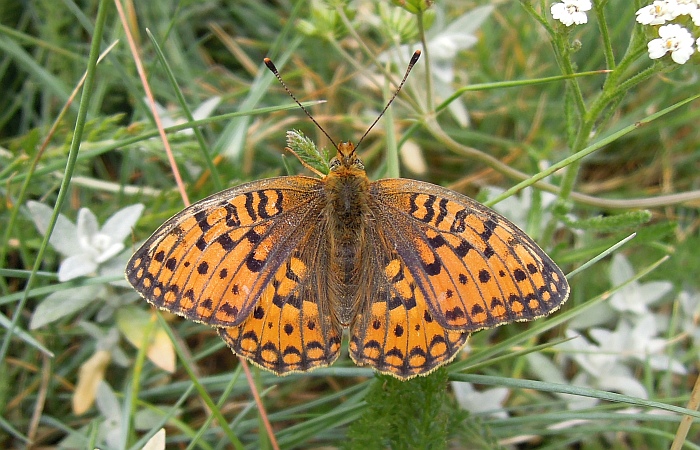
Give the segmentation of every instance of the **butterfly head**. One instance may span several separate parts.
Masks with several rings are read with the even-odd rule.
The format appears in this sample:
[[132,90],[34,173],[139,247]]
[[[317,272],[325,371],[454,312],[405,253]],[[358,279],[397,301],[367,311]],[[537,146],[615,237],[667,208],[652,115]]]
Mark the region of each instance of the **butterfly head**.
[[336,171],[342,168],[347,169],[364,170],[364,165],[355,152],[355,147],[352,142],[341,142],[337,147],[337,154],[330,162],[330,171]]

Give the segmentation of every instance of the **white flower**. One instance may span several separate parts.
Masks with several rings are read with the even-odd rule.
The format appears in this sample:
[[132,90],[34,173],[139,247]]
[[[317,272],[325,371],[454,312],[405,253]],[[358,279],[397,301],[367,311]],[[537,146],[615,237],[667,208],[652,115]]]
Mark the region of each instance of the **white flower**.
[[698,9],[698,0],[673,0],[673,3],[675,3],[674,12],[676,16],[692,14],[690,13]]
[[550,10],[553,18],[559,21],[568,27],[574,24],[582,24],[587,23],[587,16],[585,12],[591,9],[592,5],[590,0],[563,0],[562,2],[553,4]]
[[[131,232],[134,225],[142,213],[144,206],[140,204],[135,204],[118,211],[106,221],[101,229],[94,214],[88,208],[81,208],[78,214],[77,226],[72,223],[64,216],[60,214],[49,241],[60,253],[67,257],[61,263],[58,273],[59,281],[63,282],[75,278],[93,273],[102,265],[112,259],[125,248],[123,241]],[[45,233],[48,227],[48,221],[53,212],[51,208],[38,202],[30,201],[27,205],[31,216],[40,232]]]
[[472,414],[490,416],[504,419],[508,417],[508,413],[503,408],[503,404],[509,394],[508,388],[497,388],[480,391],[475,390],[472,384],[467,382],[452,382],[451,385],[456,398],[461,408],[468,411]]
[[653,40],[648,43],[648,51],[650,59],[656,59],[660,58],[670,51],[672,60],[679,64],[684,64],[690,57],[694,51],[693,47],[695,40],[688,30],[677,24],[665,25],[659,28],[659,38]]
[[675,1],[657,0],[652,4],[639,9],[636,13],[638,23],[646,25],[658,25],[663,24],[677,17],[677,5]]
[[[637,317],[645,316],[650,314],[648,306],[656,302],[672,291],[673,287],[672,283],[665,281],[656,281],[646,282],[632,281],[620,289],[611,296],[609,303],[612,308],[620,313],[631,313]],[[612,285],[617,286],[625,283],[635,275],[635,271],[624,255],[618,253],[614,255],[610,268],[609,276]]]
[[[700,26],[700,8],[694,10],[689,13],[691,19],[696,26]],[[700,46],[700,42],[698,45]]]
[[[156,111],[160,117],[164,128],[167,128],[188,122],[183,116],[176,111],[170,111],[155,101],[155,107]],[[217,96],[214,96],[203,102],[191,113],[194,120],[200,120],[208,118],[211,115],[221,102],[221,97]],[[186,128],[177,132],[186,135],[193,135],[194,133],[193,128]],[[149,100],[143,99],[147,102]]]
[[589,330],[589,334],[606,351],[618,355],[623,360],[635,360],[643,363],[647,362],[653,370],[668,370],[681,375],[688,373],[680,361],[672,358],[663,353],[668,344],[666,339],[656,337],[657,329],[653,315],[647,315],[639,321],[636,325],[632,326],[625,320],[620,321],[615,331],[599,328],[593,328]]
[[[577,373],[571,381],[571,385],[586,386],[606,390],[619,392],[625,395],[642,398],[649,398],[645,388],[634,376],[634,372],[626,365],[621,354],[622,350],[616,346],[612,349],[608,342],[598,345],[593,344],[580,334],[572,330],[567,330],[566,335],[570,340],[562,344],[559,348],[567,350],[582,370]],[[570,402],[569,407],[575,409],[592,406],[590,401],[584,402]]]
[[[427,47],[430,54],[430,72],[433,78],[433,87],[438,100],[444,100],[454,94],[455,70],[454,66],[459,53],[474,46],[478,41],[476,34],[484,21],[488,18],[494,7],[489,4],[466,12],[449,24],[440,23],[439,26],[433,26],[427,35]],[[386,51],[379,55],[379,61],[392,61],[400,67],[404,66],[418,45],[414,43],[409,45],[403,45],[397,49]],[[463,127],[467,127],[469,123],[468,112],[462,100],[459,98],[449,104],[448,109],[457,122]],[[414,66],[412,78],[417,79],[424,79],[425,75],[420,74],[427,69],[422,63]],[[441,19],[442,14],[437,17]]]

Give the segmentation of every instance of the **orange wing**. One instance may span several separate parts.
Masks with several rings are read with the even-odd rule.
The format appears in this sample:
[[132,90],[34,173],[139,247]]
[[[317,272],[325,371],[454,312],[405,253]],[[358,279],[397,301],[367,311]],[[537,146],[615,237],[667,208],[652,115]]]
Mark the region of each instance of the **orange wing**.
[[144,298],[156,306],[195,321],[222,327],[237,326],[244,322],[259,303],[281,267],[289,260],[294,249],[317,220],[314,216],[323,205],[321,180],[299,176],[273,178],[249,183],[217,193],[188,207],[164,223],[136,252],[128,263],[126,271],[127,279]]
[[286,261],[277,270],[271,282],[265,288],[253,312],[237,327],[218,328],[219,334],[234,352],[279,375],[285,375],[292,372],[301,372],[330,365],[337,359],[340,351],[342,332],[328,301],[329,277],[328,253],[325,249],[323,240],[327,234],[322,221],[318,226],[308,228],[304,238]]
[[371,189],[375,213],[384,231],[428,305],[428,310],[438,323],[448,329],[471,332],[515,321],[531,320],[545,315],[559,308],[568,297],[569,287],[564,274],[534,241],[504,217],[475,201],[445,188],[428,183],[405,179],[384,179],[373,183]]
[[193,320],[217,326],[219,334],[235,353],[280,375],[329,365],[338,357],[342,335],[327,302],[327,252],[318,252],[323,248],[321,240],[325,235],[324,224],[319,218],[325,203],[320,180],[306,177],[280,177],[250,183],[218,193],[192,205],[169,220],[149,238],[127,264],[127,278],[142,296],[154,305]]
[[385,233],[387,227],[393,226],[384,220],[378,220],[374,229],[367,230],[366,258],[370,261],[362,278],[364,283],[359,290],[356,303],[358,307],[356,319],[351,325],[349,352],[356,365],[370,365],[377,370],[404,380],[419,375],[423,375],[452,360],[460,349],[466,344],[469,332],[449,330],[436,320],[423,293],[419,288],[405,260],[395,250],[395,236],[391,233]]

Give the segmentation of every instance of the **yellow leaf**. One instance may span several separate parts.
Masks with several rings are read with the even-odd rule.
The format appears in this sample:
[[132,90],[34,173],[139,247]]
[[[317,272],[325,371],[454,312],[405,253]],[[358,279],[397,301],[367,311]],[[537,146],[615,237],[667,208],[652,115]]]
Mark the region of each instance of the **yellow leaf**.
[[176,362],[175,352],[171,340],[165,331],[158,325],[153,341],[148,350],[147,357],[157,366],[170,373],[175,372],[175,360]]
[[162,427],[155,435],[151,437],[142,450],[165,450],[165,442],[166,432]]
[[[117,326],[128,341],[138,349],[141,349],[144,344],[148,345],[146,352],[147,357],[156,365],[166,371],[172,373],[175,369],[175,352],[172,343],[166,333],[158,323],[153,323],[156,319],[155,315],[149,313],[138,308],[122,308],[117,313]],[[146,341],[146,331],[151,330],[148,343]]]
[[105,350],[99,350],[94,353],[92,357],[83,363],[79,369],[78,380],[72,399],[72,405],[74,414],[79,415],[83,414],[91,407],[94,402],[99,383],[103,380],[105,371],[111,359],[111,353]]

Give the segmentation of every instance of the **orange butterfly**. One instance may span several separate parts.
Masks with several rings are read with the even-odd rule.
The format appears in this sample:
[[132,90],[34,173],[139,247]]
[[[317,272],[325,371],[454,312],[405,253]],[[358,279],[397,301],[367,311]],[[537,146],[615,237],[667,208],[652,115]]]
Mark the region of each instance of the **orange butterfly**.
[[195,321],[214,326],[235,353],[279,375],[328,366],[339,357],[343,330],[350,329],[349,354],[357,365],[367,365],[403,380],[426,374],[453,359],[472,332],[515,321],[533,320],[558,309],[568,296],[569,286],[561,270],[526,234],[502,216],[466,196],[430,183],[406,179],[386,179],[370,182],[351,142],[337,144],[337,156],[330,161],[330,174],[320,179],[303,176],[285,176],[252,182],[219,192],[190,206],[164,223],[131,258],[126,269],[127,279],[144,298],[156,306]]

